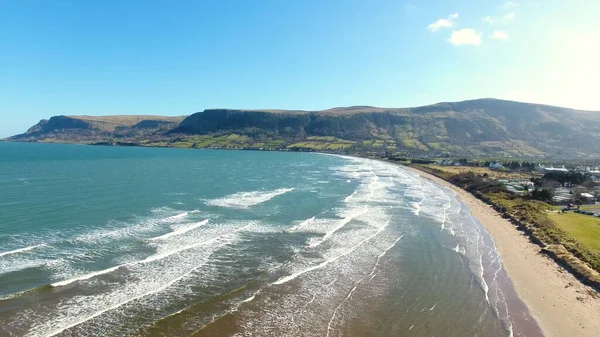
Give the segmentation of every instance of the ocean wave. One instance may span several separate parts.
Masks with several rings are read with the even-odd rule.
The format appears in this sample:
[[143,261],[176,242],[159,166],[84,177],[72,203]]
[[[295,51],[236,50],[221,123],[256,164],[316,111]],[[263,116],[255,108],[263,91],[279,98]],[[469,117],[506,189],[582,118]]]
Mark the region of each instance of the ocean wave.
[[295,188],[282,188],[271,191],[263,191],[241,192],[224,197],[205,201],[205,204],[211,206],[245,209],[258,204],[263,203],[277,196],[293,191]]
[[[109,228],[99,228],[95,227],[87,232],[76,236],[68,241],[79,242],[90,244],[96,244],[108,241],[115,241],[135,237],[157,231],[164,228],[165,224],[174,224],[179,223],[186,219],[189,215],[198,211],[191,211],[187,212],[183,212],[164,217],[163,213],[158,216],[144,217],[134,222],[113,223]],[[151,212],[156,213],[161,213],[168,212],[172,214],[174,211],[167,208],[161,208],[159,212],[157,208]]]
[[348,215],[343,219],[333,228],[326,232],[324,236],[319,240],[309,245],[311,247],[316,247],[320,245],[322,243],[326,241],[333,235],[342,228],[356,218],[367,213],[369,209],[362,209],[360,210],[352,213]]
[[171,222],[186,218],[189,214],[188,212],[183,212],[163,219],[163,221],[167,222]]
[[130,262],[105,269],[104,270],[96,271],[69,279],[50,284],[54,287],[58,287],[65,286],[78,281],[89,279],[93,277],[109,273],[118,270],[119,268],[131,266],[139,264],[145,264],[163,259],[178,253],[195,248],[210,244],[230,235],[241,231],[253,225],[252,223],[235,230],[221,234],[209,240],[175,248],[149,256],[141,260]]
[[72,328],[83,323],[101,315],[109,311],[114,310],[124,305],[133,301],[162,291],[168,288],[177,282],[189,275],[193,272],[200,267],[196,267],[177,277],[168,281],[168,282],[148,291],[126,299],[110,306],[97,311],[92,314],[75,320],[67,324],[56,329],[50,331],[43,334],[47,337],[49,337],[57,335],[68,329]]
[[[257,224],[251,223],[233,231],[229,230],[207,241],[197,243],[194,247],[182,247],[160,254],[156,254],[144,260],[129,264],[127,282],[120,283],[118,287],[111,287],[100,293],[92,295],[76,295],[52,305],[58,309],[35,316],[36,312],[23,314],[22,318],[35,323],[28,332],[27,336],[54,336],[73,329],[72,333],[80,334],[84,331],[90,332],[89,328],[79,326],[100,316],[104,317],[102,331],[113,325],[115,329],[123,329],[120,325],[123,310],[164,310],[168,304],[165,298],[181,297],[188,291],[191,284],[197,285],[201,282],[213,282],[217,275],[213,275],[214,271],[210,265],[214,258],[213,254],[223,247],[236,244],[240,237],[235,234]],[[194,282],[181,282],[194,276]],[[162,261],[165,257],[171,257],[169,261]],[[155,294],[167,292],[159,297]],[[198,246],[200,250],[190,250]],[[206,268],[201,274],[197,271]],[[159,260],[163,262],[157,263],[151,263]],[[187,254],[176,254],[185,251]],[[130,305],[135,301],[135,306]]]
[[373,234],[362,240],[358,243],[343,253],[328,259],[318,264],[304,269],[287,276],[283,277],[272,283],[274,285],[280,285],[288,282],[293,280],[302,275],[315,270],[321,269],[325,267],[331,263],[336,261],[341,258],[350,254],[370,240],[379,235],[389,224],[389,220],[385,225],[380,228]]
[[39,247],[46,246],[46,244],[36,244],[38,245],[34,245],[26,247],[0,253],[0,257],[9,255],[16,254],[32,250]]
[[201,226],[206,225],[209,221],[210,220],[206,219],[205,220],[175,229],[174,231],[152,238],[148,239],[153,241],[156,240],[163,240],[170,237],[183,234],[190,231],[195,229]]
[[57,282],[51,284],[52,287],[58,287],[65,286],[72,283],[83,280],[89,279],[93,277],[109,273],[118,269],[124,265],[118,265],[120,266],[116,266],[102,270],[83,275],[70,279]]

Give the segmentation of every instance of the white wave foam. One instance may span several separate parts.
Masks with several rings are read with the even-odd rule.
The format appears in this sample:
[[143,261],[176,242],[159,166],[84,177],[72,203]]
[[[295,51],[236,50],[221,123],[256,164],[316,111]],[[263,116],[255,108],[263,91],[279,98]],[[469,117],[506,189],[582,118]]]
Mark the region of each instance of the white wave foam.
[[193,244],[177,248],[161,253],[150,256],[142,260],[135,262],[136,263],[140,263],[142,264],[163,259],[174,254],[187,250],[202,246],[216,241],[224,237],[241,231],[253,225],[254,224],[250,224],[235,230],[219,235],[207,241],[200,242]]
[[344,202],[348,203],[352,198],[353,197],[357,194],[358,191],[356,189],[355,191],[344,199]]
[[271,191],[257,191],[236,193],[225,197],[205,201],[205,205],[213,206],[244,209],[267,201],[277,196],[293,191],[295,188],[284,188]]
[[206,225],[209,221],[210,220],[206,219],[205,220],[186,226],[179,228],[173,231],[157,237],[151,238],[148,240],[162,240],[168,238],[172,236],[180,235],[195,229],[201,226]]
[[292,232],[300,230],[301,230],[304,228],[310,227],[314,222],[315,220],[315,216],[312,217],[301,222],[297,224],[292,226],[285,231]]
[[260,292],[260,290],[258,291],[248,298],[241,301],[241,303],[246,303],[250,302],[255,299],[255,298]]
[[368,209],[363,209],[359,211],[351,214],[347,216],[342,220],[341,220],[337,226],[326,233],[320,240],[310,244],[309,246],[312,247],[316,247],[320,245],[322,243],[326,241],[336,232],[342,228],[347,224],[357,217],[363,215],[368,212]]
[[374,278],[377,273],[377,268],[379,265],[381,258],[386,255],[387,252],[391,249],[402,239],[403,235],[400,235],[394,242],[380,253],[381,254],[377,256],[376,262],[372,269],[371,273],[367,276],[371,276],[370,277],[368,281],[369,282]]
[[371,276],[370,280],[374,277],[376,268],[379,264],[380,260],[389,250],[393,248],[396,244],[402,237],[402,235],[398,238],[387,248],[378,256],[370,274],[363,277],[353,284],[353,288],[349,291],[347,295],[338,305],[335,309],[329,321],[327,329],[326,337],[329,337],[330,332],[334,330],[332,327],[338,311],[342,306],[352,295],[355,292],[359,285],[361,283],[366,279],[364,278]]
[[325,267],[331,263],[351,253],[364,244],[376,236],[380,233],[389,225],[389,220],[385,225],[378,229],[375,233],[368,237],[362,240],[358,243],[345,252],[341,254],[329,259],[322,262],[314,266],[309,267],[305,269],[282,278],[272,283],[274,285],[278,285],[286,283],[304,274],[315,270],[320,269]]
[[18,249],[10,251],[0,253],[0,257],[10,255],[28,251],[40,247],[45,246],[45,244],[37,244],[39,245],[35,245]]
[[177,248],[161,253],[152,255],[142,260],[130,262],[87,274],[66,280],[57,282],[50,284],[54,287],[58,287],[67,285],[77,281],[84,280],[114,271],[122,267],[135,265],[138,264],[143,264],[155,261],[160,260],[183,251],[195,248],[212,243],[224,237],[241,231],[251,226],[251,224],[236,230],[222,234],[209,240]]
[[57,282],[51,284],[52,287],[59,287],[63,286],[79,281],[89,279],[96,276],[112,272],[124,265],[119,265],[113,267],[98,271],[87,274],[81,276],[66,280]]
[[184,212],[176,215],[170,216],[164,219],[163,221],[167,222],[171,222],[179,220],[187,217],[189,214],[188,212]]
[[93,244],[99,244],[104,243],[107,241],[116,241],[134,237],[138,237],[142,234],[153,232],[164,227],[164,223],[175,223],[184,218],[189,214],[186,212],[164,218],[157,218],[153,217],[149,218],[143,218],[135,222],[131,223],[126,222],[122,223],[109,224],[109,226],[97,227],[76,236],[70,240],[80,243]]
[[128,303],[146,296],[154,294],[162,291],[166,289],[178,281],[189,275],[198,268],[194,268],[179,276],[173,279],[159,287],[149,291],[127,299],[123,301],[117,303],[111,306],[98,311],[91,315],[84,317],[69,324],[49,332],[49,333],[44,335],[48,337],[57,335],[66,330],[81,324],[92,319],[101,315],[106,312],[113,310],[119,307]]

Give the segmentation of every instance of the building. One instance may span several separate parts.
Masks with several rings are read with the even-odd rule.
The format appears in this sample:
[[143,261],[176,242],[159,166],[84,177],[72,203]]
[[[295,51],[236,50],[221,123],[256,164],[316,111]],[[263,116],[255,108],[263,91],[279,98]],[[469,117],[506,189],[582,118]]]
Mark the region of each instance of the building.
[[490,163],[489,166],[490,169],[501,169],[505,167],[500,163],[498,162],[492,162],[494,163]]
[[595,196],[589,193],[581,193],[581,199],[584,205],[585,204],[595,204],[596,200]]
[[589,168],[591,167],[587,167],[586,171],[590,174],[594,176],[600,176],[600,168],[598,167],[596,167],[592,169]]
[[566,166],[562,165],[561,167],[556,168],[552,166],[548,167],[543,167],[543,168],[542,172],[546,173],[553,172],[562,172],[566,173],[570,171],[564,167]]
[[552,197],[552,204],[555,205],[567,205],[572,204],[575,202],[574,197],[572,194],[559,194]]

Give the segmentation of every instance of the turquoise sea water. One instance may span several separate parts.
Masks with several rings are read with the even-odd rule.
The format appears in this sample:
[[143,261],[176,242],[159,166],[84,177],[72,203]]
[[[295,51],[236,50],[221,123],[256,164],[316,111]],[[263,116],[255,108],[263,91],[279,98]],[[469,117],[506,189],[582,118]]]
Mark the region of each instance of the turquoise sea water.
[[480,336],[539,335],[539,331],[507,279],[491,237],[456,198],[453,192],[402,168],[378,161],[317,154],[235,151],[216,151],[39,144],[0,143],[0,336],[432,336]]

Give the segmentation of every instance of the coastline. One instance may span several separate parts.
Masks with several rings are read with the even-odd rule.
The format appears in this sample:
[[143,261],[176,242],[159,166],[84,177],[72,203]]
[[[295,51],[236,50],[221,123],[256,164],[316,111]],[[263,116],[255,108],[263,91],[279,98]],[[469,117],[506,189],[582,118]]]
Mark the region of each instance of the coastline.
[[564,336],[597,336],[600,332],[600,298],[595,290],[583,284],[572,275],[550,258],[540,252],[540,248],[531,242],[526,236],[507,220],[503,218],[492,208],[476,198],[468,192],[438,177],[411,167],[405,167],[423,177],[455,191],[458,199],[469,207],[473,216],[485,227],[492,236],[503,261],[503,265],[518,295],[527,306],[531,315],[537,320],[545,336],[553,337]]
[[[486,229],[491,234],[503,261],[503,265],[518,295],[527,306],[530,313],[536,320],[546,336],[598,336],[600,332],[600,297],[596,291],[580,282],[570,273],[544,254],[540,253],[540,248],[529,240],[526,236],[507,220],[503,219],[496,211],[466,191],[438,177],[411,167],[399,165],[423,177],[453,190],[460,201],[469,207],[471,213]],[[380,159],[368,158],[385,162],[394,165],[399,164]],[[322,153],[328,155],[340,156],[336,154]]]

